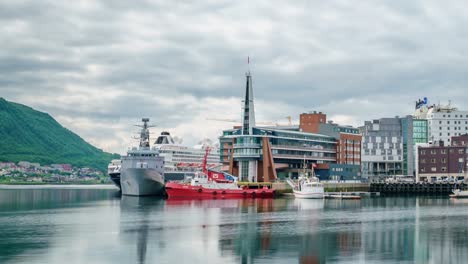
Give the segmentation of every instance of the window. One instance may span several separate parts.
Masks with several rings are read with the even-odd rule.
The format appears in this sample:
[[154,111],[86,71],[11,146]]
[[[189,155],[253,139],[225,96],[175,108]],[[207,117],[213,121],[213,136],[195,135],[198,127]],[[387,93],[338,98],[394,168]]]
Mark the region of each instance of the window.
[[450,121],[447,121],[447,124],[450,124]]
[[447,133],[448,136],[450,136],[450,133]]
[[442,158],[441,161],[442,163],[446,163],[446,158]]
[[431,159],[431,163],[436,163],[436,159]]
[[439,121],[439,124],[442,124],[442,121]]
[[431,167],[431,171],[434,172],[438,171],[437,170],[437,168],[435,167]]
[[431,154],[434,154],[432,155],[436,154],[436,150],[431,150]]
[[442,167],[441,170],[442,172],[446,172],[447,170],[447,168],[446,167]]
[[446,154],[446,149],[442,149],[441,152],[441,154]]
[[459,154],[463,154],[464,152],[464,150],[463,149],[459,149],[458,152]]

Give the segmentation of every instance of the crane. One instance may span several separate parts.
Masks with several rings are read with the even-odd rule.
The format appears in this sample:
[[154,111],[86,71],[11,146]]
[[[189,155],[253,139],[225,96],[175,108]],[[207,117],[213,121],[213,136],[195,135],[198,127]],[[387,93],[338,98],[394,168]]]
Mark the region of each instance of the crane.
[[[288,119],[288,124],[286,125],[281,124],[277,122],[267,121],[257,122],[255,123],[259,125],[278,126],[291,126],[292,124],[292,117],[290,116],[285,117]],[[225,122],[236,123],[240,124],[243,123],[239,120],[233,119],[212,118],[206,118],[206,120],[216,121]]]

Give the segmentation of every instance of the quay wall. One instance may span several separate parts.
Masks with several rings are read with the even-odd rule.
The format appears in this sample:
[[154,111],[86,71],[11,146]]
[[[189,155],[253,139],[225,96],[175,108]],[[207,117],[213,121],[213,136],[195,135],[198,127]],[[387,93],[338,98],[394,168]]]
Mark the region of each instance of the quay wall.
[[383,194],[415,194],[436,195],[440,195],[451,194],[454,189],[459,189],[464,190],[468,189],[468,185],[465,183],[460,184],[450,183],[370,183],[370,192],[379,192]]

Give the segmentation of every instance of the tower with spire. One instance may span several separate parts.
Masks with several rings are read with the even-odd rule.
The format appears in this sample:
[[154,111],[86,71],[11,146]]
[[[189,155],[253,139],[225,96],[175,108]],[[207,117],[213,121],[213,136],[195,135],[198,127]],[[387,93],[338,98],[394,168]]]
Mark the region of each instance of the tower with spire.
[[255,125],[255,121],[254,102],[253,98],[252,77],[251,75],[250,70],[246,73],[246,80],[245,99],[243,100],[242,123],[242,134],[245,135],[251,135],[252,133],[252,129]]

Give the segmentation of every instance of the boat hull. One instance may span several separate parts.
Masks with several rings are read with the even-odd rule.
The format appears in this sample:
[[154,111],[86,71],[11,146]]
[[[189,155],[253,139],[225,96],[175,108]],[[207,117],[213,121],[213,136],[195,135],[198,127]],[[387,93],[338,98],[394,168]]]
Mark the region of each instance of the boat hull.
[[120,179],[121,189],[123,195],[140,196],[158,196],[164,194],[164,177],[157,171],[153,169],[141,168],[129,168],[122,171]]
[[309,192],[303,192],[294,190],[293,192],[295,197],[295,198],[302,199],[323,199],[324,195],[324,193],[322,192],[313,193]]
[[456,190],[455,189],[454,194],[450,195],[451,198],[468,198],[468,191],[464,191]]
[[172,182],[166,183],[166,192],[169,198],[199,199],[228,199],[251,198],[274,198],[275,191],[271,189],[234,189],[212,188],[206,188],[202,186],[193,186],[188,184],[184,184]]
[[120,189],[121,189],[120,178],[120,174],[122,173],[118,172],[120,173],[109,173],[109,177],[114,184],[115,185]]

